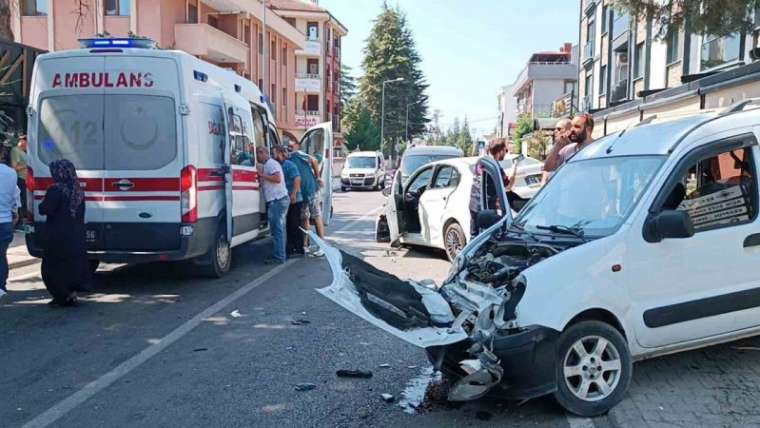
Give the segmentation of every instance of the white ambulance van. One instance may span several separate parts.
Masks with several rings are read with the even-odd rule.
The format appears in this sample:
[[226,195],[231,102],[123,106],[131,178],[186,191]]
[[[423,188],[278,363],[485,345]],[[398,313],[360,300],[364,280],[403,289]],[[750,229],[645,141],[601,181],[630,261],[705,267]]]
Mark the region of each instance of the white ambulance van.
[[[26,244],[31,255],[41,257],[45,239],[45,218],[39,214],[39,205],[52,181],[48,165],[53,160],[65,158],[74,163],[85,193],[88,253],[94,270],[99,262],[126,263],[157,261],[194,260],[209,276],[220,277],[231,268],[231,248],[268,234],[267,216],[256,168],[255,148],[279,143],[275,121],[259,88],[249,80],[180,51],[156,50],[152,41],[143,39],[82,39],[82,49],[39,55],[34,67],[28,115],[29,164],[28,199],[33,212],[28,220]],[[310,129],[304,136],[303,149],[323,156],[330,172],[332,157],[332,129],[329,122]],[[331,199],[325,198],[324,213],[331,213]]]

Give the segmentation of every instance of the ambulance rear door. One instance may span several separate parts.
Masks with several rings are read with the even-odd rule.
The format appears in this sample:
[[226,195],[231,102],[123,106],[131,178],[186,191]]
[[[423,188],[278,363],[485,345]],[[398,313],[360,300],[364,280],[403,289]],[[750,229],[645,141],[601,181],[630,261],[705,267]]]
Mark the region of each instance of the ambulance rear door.
[[258,175],[256,168],[255,146],[262,137],[258,129],[259,127],[246,100],[241,97],[236,97],[240,99],[233,103],[231,99],[227,97],[227,120],[229,132],[230,148],[230,161],[232,170],[233,218],[232,239],[231,244],[235,246],[253,239],[258,235],[258,231],[265,223],[265,217],[260,208],[261,198]]
[[180,249],[180,227],[182,222],[193,222],[197,220],[197,200],[190,199],[187,212],[183,213],[181,202],[181,176],[185,174],[188,185],[195,185],[191,177],[196,174],[191,167],[183,169],[185,132],[183,127],[188,109],[180,95],[179,67],[175,59],[165,58],[114,55],[105,57],[105,71],[117,84],[105,89],[103,105],[104,159],[105,174],[103,199],[104,249],[114,251],[167,251]]
[[316,158],[320,165],[321,177],[323,184],[321,191],[322,195],[322,220],[325,226],[329,225],[332,215],[332,174],[333,152],[333,143],[332,122],[325,122],[309,129],[304,135],[301,140],[301,150]]

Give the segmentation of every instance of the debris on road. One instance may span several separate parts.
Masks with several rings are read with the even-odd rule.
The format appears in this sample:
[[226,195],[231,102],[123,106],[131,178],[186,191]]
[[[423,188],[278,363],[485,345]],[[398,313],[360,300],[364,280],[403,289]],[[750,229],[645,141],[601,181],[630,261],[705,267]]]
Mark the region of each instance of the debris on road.
[[242,316],[238,309],[236,309],[230,313],[230,316],[234,318],[238,318],[242,317]]
[[355,378],[372,378],[373,376],[372,371],[366,370],[344,369],[340,369],[335,372],[338,377]]
[[386,363],[384,363],[379,365],[380,368],[391,368],[391,365]]
[[295,390],[298,391],[308,391],[312,390],[316,388],[316,384],[310,383],[300,383],[295,386]]
[[357,413],[358,415],[361,419],[365,419],[369,417],[370,415],[370,413],[368,409],[366,408],[360,408]]
[[297,325],[297,326],[310,324],[310,321],[306,319],[299,318],[292,321],[291,322],[292,325]]
[[384,393],[380,395],[384,401],[388,403],[390,403],[394,402],[395,398],[392,394]]
[[208,351],[208,348],[197,348],[192,350],[194,351],[192,352],[199,352]]

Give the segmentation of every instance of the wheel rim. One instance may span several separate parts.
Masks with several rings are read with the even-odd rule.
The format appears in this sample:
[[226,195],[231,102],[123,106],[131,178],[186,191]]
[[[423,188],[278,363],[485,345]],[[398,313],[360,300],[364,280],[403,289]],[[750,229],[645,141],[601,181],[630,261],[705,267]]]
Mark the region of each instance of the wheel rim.
[[220,235],[218,244],[216,250],[217,264],[222,270],[226,270],[229,263],[230,257],[230,253],[231,249],[225,237],[221,236]]
[[449,228],[446,234],[446,251],[453,259],[463,247],[462,240],[460,234],[453,228]]
[[615,390],[620,380],[622,367],[619,351],[611,342],[601,336],[587,336],[578,340],[568,350],[563,360],[563,377],[568,388],[574,396],[584,401],[598,401],[609,397]]

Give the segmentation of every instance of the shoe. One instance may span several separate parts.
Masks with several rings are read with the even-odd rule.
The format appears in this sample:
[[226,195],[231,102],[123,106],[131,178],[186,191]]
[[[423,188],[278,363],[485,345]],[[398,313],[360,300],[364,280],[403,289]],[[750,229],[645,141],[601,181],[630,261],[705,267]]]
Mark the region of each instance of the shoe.
[[311,257],[320,258],[318,257],[322,257],[326,254],[321,249],[317,249],[317,250],[310,252],[309,255]]

